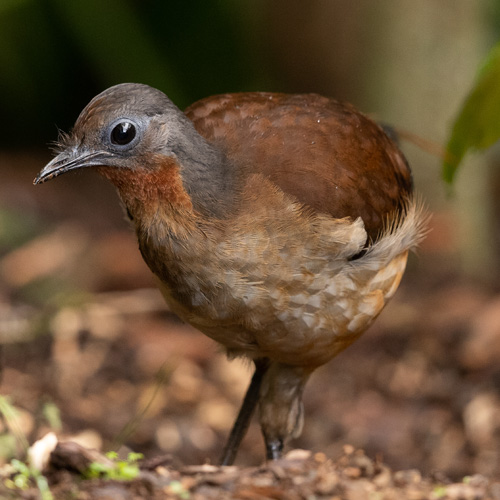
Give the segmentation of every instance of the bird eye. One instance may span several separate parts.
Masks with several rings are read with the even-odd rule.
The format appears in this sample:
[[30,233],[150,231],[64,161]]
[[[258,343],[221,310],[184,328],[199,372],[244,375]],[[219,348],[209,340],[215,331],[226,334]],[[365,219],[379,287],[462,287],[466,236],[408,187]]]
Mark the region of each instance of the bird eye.
[[119,123],[112,129],[110,138],[112,143],[118,145],[126,145],[132,142],[136,135],[136,127],[131,122],[127,121],[123,121]]

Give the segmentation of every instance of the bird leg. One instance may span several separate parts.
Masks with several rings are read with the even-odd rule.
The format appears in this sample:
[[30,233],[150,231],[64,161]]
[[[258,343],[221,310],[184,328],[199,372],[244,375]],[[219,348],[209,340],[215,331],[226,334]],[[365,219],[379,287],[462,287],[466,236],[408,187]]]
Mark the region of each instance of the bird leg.
[[266,358],[254,359],[255,371],[250,384],[245,395],[242,405],[222,453],[220,460],[220,465],[232,465],[242,440],[246,433],[252,416],[254,412],[260,397],[260,389],[263,378],[269,367],[269,360]]
[[266,460],[279,460],[282,456],[284,446],[284,442],[282,438],[269,439],[265,437],[266,455]]
[[259,413],[261,427],[265,442],[267,460],[276,460],[281,458],[284,445],[289,437],[298,437],[302,431],[303,421],[303,414],[302,395],[305,384],[311,372],[299,366],[291,366],[273,362],[264,376],[260,390]]

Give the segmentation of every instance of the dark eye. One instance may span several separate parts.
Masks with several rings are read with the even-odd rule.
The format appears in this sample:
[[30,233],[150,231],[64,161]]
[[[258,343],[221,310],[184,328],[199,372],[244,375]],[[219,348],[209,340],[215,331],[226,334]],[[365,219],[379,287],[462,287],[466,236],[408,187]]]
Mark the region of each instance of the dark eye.
[[132,142],[136,135],[136,129],[133,123],[126,121],[124,121],[119,123],[112,129],[111,134],[111,143],[118,145],[126,145]]

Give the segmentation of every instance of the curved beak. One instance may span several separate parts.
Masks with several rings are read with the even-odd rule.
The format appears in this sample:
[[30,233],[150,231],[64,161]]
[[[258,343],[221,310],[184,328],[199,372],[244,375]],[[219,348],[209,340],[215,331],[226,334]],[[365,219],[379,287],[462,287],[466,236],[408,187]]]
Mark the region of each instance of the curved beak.
[[90,152],[85,150],[83,151],[78,148],[68,150],[64,150],[49,162],[39,173],[34,180],[33,184],[37,185],[49,180],[69,171],[82,168],[94,166],[104,165],[108,163],[110,157],[114,157],[112,153],[105,151],[96,151]]

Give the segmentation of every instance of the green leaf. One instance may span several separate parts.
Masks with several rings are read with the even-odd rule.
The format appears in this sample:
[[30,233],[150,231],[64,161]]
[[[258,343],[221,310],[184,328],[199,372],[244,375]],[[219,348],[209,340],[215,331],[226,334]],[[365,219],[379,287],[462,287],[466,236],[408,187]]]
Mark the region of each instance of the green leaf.
[[144,457],[145,456],[141,453],[133,452],[129,452],[127,456],[127,462],[131,464],[143,459]]
[[29,476],[25,475],[26,474],[19,473],[19,474],[14,475],[13,482],[16,488],[23,490],[28,489],[29,485]]
[[490,51],[478,72],[474,86],[467,96],[455,121],[452,130],[447,146],[445,159],[443,163],[442,174],[445,181],[451,183],[462,160],[469,151],[482,150],[494,144],[500,137],[500,41]]
[[118,462],[117,467],[115,471],[115,479],[126,480],[131,480],[139,475],[139,470],[138,466],[133,464],[129,464],[125,462]]
[[118,453],[115,451],[109,451],[105,454],[108,459],[112,460],[116,460],[118,457]]
[[114,468],[108,465],[97,462],[93,462],[89,464],[88,469],[84,472],[84,477],[91,479],[100,477],[100,476],[108,474]]
[[54,498],[51,492],[49,487],[47,478],[41,474],[37,474],[35,478],[36,480],[37,486],[40,492],[41,500],[54,500]]
[[30,475],[30,471],[28,466],[23,462],[17,459],[12,459],[11,464],[14,469],[21,474],[26,476],[29,477]]

